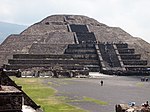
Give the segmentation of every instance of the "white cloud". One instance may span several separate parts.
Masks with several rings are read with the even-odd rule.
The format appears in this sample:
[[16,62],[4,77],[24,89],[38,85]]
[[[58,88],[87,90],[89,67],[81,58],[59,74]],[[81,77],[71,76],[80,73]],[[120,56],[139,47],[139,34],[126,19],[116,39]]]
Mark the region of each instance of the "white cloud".
[[6,20],[7,22],[7,18],[10,16],[12,16],[12,6],[6,3],[0,3],[0,16],[1,20]]
[[32,24],[39,21],[43,19],[47,16],[55,14],[75,14],[88,16],[97,20],[102,23],[112,26],[120,27],[134,36],[142,37],[150,42],[149,36],[150,26],[149,22],[150,18],[149,9],[150,11],[150,0],[74,0],[23,0],[1,0],[0,3],[0,21],[5,21],[22,24]]

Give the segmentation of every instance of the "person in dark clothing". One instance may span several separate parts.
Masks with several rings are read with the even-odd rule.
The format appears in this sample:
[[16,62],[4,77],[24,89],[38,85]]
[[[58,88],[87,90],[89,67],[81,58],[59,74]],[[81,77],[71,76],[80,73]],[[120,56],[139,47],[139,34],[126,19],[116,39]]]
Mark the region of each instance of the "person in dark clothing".
[[144,105],[146,107],[150,106],[149,105],[149,102],[147,100]]
[[20,78],[21,76],[21,71],[19,70],[17,70],[16,77]]
[[101,82],[101,86],[103,86],[103,82],[104,83],[101,79],[100,84]]

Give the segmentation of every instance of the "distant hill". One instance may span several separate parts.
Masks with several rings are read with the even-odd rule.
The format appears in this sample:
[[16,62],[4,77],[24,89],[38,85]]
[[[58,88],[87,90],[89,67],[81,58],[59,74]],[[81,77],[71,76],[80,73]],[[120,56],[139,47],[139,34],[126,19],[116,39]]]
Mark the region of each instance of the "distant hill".
[[27,26],[23,25],[11,24],[13,23],[0,22],[0,43],[2,43],[5,39],[5,37],[6,39],[8,35],[13,34],[18,34],[22,32],[26,27],[27,29]]

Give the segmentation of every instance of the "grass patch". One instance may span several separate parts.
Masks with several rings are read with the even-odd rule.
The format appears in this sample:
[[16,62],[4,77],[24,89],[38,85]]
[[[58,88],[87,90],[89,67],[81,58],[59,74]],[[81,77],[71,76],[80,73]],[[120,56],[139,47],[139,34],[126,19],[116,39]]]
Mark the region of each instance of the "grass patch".
[[68,104],[66,104],[66,100],[65,102],[64,98],[55,96],[56,91],[55,90],[51,88],[46,85],[42,84],[43,79],[41,78],[19,78],[11,77],[13,81],[14,80],[17,84],[17,85],[21,85],[24,92],[32,99],[38,104],[39,104],[44,111],[45,112],[86,112],[86,111],[76,107],[72,106]]
[[88,97],[84,97],[83,99],[84,101],[93,102],[100,105],[108,105],[108,102],[106,102],[98,100]]

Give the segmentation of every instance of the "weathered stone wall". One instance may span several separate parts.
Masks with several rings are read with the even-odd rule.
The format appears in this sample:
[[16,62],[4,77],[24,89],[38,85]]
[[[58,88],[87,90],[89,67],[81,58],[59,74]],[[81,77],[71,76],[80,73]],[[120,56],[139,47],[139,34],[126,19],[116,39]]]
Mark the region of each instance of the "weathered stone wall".
[[41,23],[44,24],[47,22],[64,22],[64,16],[62,15],[51,15],[53,16],[49,16],[42,20]]
[[29,50],[32,44],[35,42],[37,43],[38,42],[44,42],[44,41],[46,37],[47,39],[48,35],[43,35],[42,37],[38,35],[10,35],[10,36],[6,38],[4,42],[0,45],[0,66],[7,63],[7,59],[11,59],[13,55],[13,54],[20,53],[28,53]]
[[44,25],[40,23],[38,24],[36,24],[31,26],[20,34],[23,35],[42,35],[49,34],[51,32],[68,32],[67,25],[53,25],[47,24],[49,25],[44,24]]
[[43,35],[42,37],[38,35],[11,35],[1,44],[0,49],[0,51],[4,51],[15,52],[21,52],[21,53],[23,52],[28,53],[29,48],[31,47],[32,43],[37,42],[41,42],[41,40],[45,41],[43,40],[48,37],[47,35]]
[[136,60],[140,60],[141,58],[141,54],[131,54],[133,55],[127,54],[122,54],[120,55],[123,60],[128,60],[129,59]]
[[58,45],[54,44],[41,44],[36,43],[32,44],[32,45],[29,51],[29,54],[64,54],[65,49],[67,48],[67,44],[56,44]]
[[98,26],[107,26],[105,25],[101,23],[100,23],[94,19],[92,18],[86,17],[88,16],[76,15],[67,15],[65,16],[64,17],[66,22],[70,24],[81,24],[85,25],[85,24],[89,25]]
[[21,92],[20,93],[16,92],[10,92],[6,91],[6,93],[1,93],[0,91],[0,102],[1,100],[0,105],[0,112],[10,112],[8,111],[17,112],[21,112],[22,108],[22,96],[23,96]]
[[46,38],[46,43],[51,44],[75,44],[74,37],[74,36],[72,32],[52,32],[50,33],[49,34],[49,35],[47,39]]
[[129,42],[128,40],[129,46],[131,48],[135,48],[135,52],[138,53],[142,54],[141,55],[141,59],[145,59],[148,60],[148,65],[150,65],[150,44],[143,40],[139,38],[133,38],[131,41],[131,38]]
[[83,54],[72,54],[72,57],[76,59],[97,59],[97,54],[85,54],[87,55]]
[[95,36],[97,40],[97,41],[102,42],[107,42],[111,43],[115,42],[116,43],[121,41],[122,40],[118,38],[116,33],[111,31],[111,28],[106,26],[92,26],[90,25],[88,26],[90,31],[93,32],[94,32]]
[[83,53],[89,54],[96,53],[96,50],[94,49],[78,49],[80,50],[76,49],[67,49],[65,52],[65,53],[70,54],[74,54],[74,53],[78,54]]
[[[39,108],[39,106],[25,93],[21,88],[21,87],[16,84],[13,80],[8,77],[7,72],[4,72],[0,71],[1,81],[1,85],[8,86],[12,86],[16,88],[21,91],[22,94],[24,98],[24,104],[27,105],[28,105],[35,109]],[[15,101],[14,96],[12,99]],[[22,101],[22,98],[21,99]]]
[[4,65],[2,64],[7,64],[8,63],[8,59],[12,59],[14,53],[12,53],[8,51],[0,51],[0,66]]
[[125,41],[133,38],[131,35],[120,28],[118,27],[109,27],[108,30],[109,28],[109,32],[111,32],[115,33],[116,37],[123,42],[125,42]]
[[33,60],[31,59],[27,59],[17,60],[13,59],[8,61],[10,62],[8,63],[13,64],[65,64],[63,65],[68,64],[76,64],[91,65],[97,65],[100,63],[96,60],[85,60],[77,59],[71,60],[73,59],[68,60],[70,59],[65,60],[59,59],[46,59],[48,60],[42,59],[36,59],[38,60],[34,59]]
[[130,60],[132,61],[127,60],[129,61],[123,61],[123,64],[126,65],[145,65],[143,66],[147,65],[147,61],[145,60],[135,60],[137,61],[133,60],[134,61]]
[[62,54],[64,55],[58,55],[44,54],[16,54],[12,56],[14,57],[12,58],[17,59],[71,59],[72,57],[72,55]]

